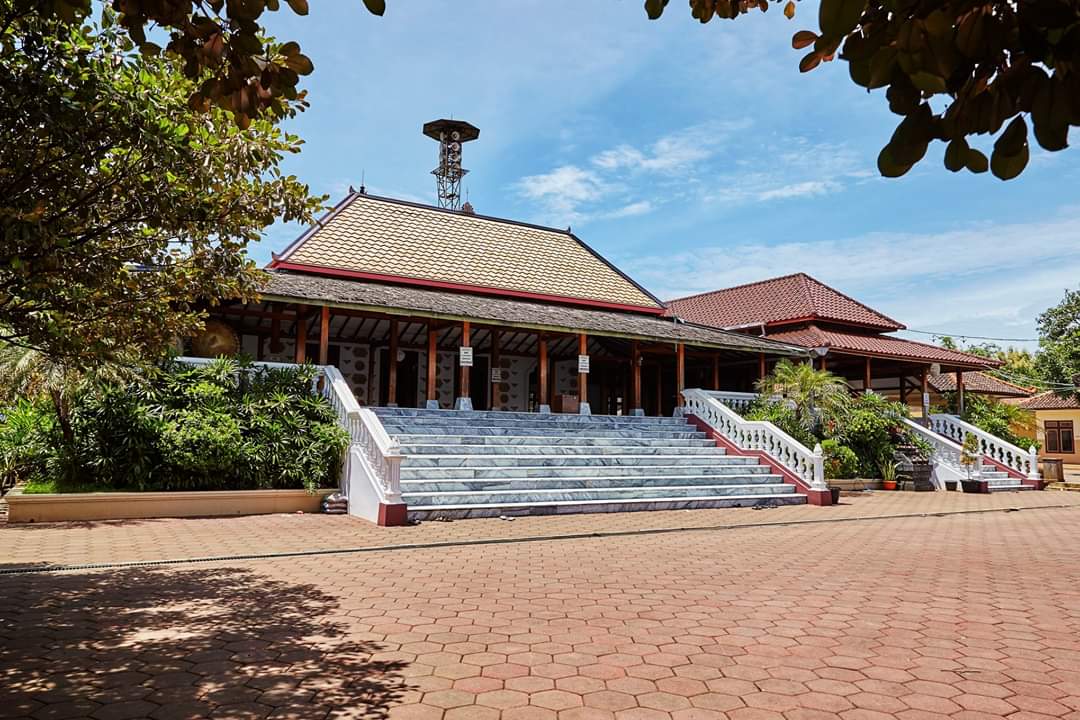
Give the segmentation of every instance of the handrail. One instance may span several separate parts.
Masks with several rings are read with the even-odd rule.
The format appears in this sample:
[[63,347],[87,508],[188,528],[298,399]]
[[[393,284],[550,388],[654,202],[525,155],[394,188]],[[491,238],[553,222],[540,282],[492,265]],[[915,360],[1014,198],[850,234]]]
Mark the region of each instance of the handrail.
[[930,414],[929,419],[931,429],[937,433],[962,444],[967,434],[973,435],[979,440],[980,454],[1005,467],[1009,470],[1029,480],[1040,480],[1037,452],[1034,446],[1025,451],[1018,447],[986,432],[954,415],[946,414]]
[[824,475],[823,453],[820,444],[812,451],[770,422],[745,420],[720,399],[729,393],[696,389],[687,389],[682,392],[686,411],[694,415],[741,450],[763,451],[797,477],[811,490],[828,490]]
[[750,392],[718,391],[706,391],[712,397],[737,412],[746,410],[758,397],[758,393]]
[[371,474],[377,480],[382,501],[386,503],[401,503],[400,467],[403,456],[398,442],[389,436],[374,412],[359,405],[343,376],[336,367],[327,365],[321,368],[326,380],[323,389],[323,393],[337,413],[339,420],[349,433],[352,446],[360,451],[360,455]]
[[[972,466],[970,476],[968,472],[969,468],[963,462],[963,450],[960,444],[908,418],[901,419],[909,432],[931,445],[934,451],[931,459],[935,466],[943,466],[953,474],[954,478],[962,478],[969,477],[974,480],[981,479],[981,459]],[[945,489],[940,485],[938,489]]]

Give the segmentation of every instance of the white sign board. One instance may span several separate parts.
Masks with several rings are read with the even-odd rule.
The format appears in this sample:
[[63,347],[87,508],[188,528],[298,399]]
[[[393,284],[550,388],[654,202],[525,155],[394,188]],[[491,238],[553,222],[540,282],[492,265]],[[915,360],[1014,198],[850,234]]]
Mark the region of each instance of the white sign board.
[[491,383],[499,383],[503,382],[503,372],[501,368],[491,368]]
[[461,367],[473,367],[473,348],[470,346],[463,346],[459,348],[459,363]]
[[578,374],[588,374],[590,371],[590,355],[578,355]]

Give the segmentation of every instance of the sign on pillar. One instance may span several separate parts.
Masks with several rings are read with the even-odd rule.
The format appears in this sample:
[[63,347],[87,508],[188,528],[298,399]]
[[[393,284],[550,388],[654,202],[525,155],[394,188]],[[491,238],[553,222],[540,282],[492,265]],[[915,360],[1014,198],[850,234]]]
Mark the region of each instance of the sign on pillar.
[[578,355],[578,374],[589,374],[590,370],[590,355]]
[[459,348],[459,361],[460,367],[473,367],[474,363],[473,354],[473,348],[470,346],[463,346]]

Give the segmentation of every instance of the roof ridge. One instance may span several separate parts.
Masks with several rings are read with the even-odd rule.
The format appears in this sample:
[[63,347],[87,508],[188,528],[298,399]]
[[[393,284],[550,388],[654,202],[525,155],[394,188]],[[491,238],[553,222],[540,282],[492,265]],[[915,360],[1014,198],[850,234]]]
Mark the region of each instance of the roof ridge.
[[363,198],[430,211],[441,214],[449,215],[453,217],[478,219],[541,230],[568,236],[574,236],[569,228],[565,229],[478,213],[463,213],[457,210],[430,205],[425,203],[378,195],[365,192],[361,193],[356,193],[356,195]]
[[[896,330],[905,330],[906,326],[892,318],[845,293],[803,272],[797,274],[805,281],[811,281],[817,285],[837,294],[870,312],[883,318],[896,326]],[[817,308],[811,300],[811,305],[817,315]],[[809,294],[809,288],[807,285],[807,291]]]
[[741,284],[702,292],[677,298],[665,302],[668,304],[705,296],[736,290],[795,277],[806,274],[802,272],[798,272]]

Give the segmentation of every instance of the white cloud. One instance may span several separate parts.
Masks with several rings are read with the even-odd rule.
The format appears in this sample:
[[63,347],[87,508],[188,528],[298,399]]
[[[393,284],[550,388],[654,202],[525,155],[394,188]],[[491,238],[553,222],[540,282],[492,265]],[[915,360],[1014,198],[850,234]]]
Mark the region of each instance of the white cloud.
[[832,181],[805,181],[761,191],[757,194],[757,199],[764,202],[770,200],[822,195],[840,189],[840,185]]
[[978,224],[935,233],[874,233],[834,240],[712,246],[671,255],[638,257],[622,263],[629,273],[663,298],[683,296],[795,272],[806,272],[916,329],[1007,337],[1034,337],[1036,314],[1061,299],[1064,290],[1080,282],[1080,208],[1067,208],[1057,216],[1035,223]]
[[567,222],[580,220],[583,216],[578,209],[582,204],[596,201],[612,191],[612,187],[603,181],[596,173],[571,165],[565,165],[546,173],[524,177],[517,184],[517,189],[522,196],[539,202],[545,206],[551,214],[558,215]]

